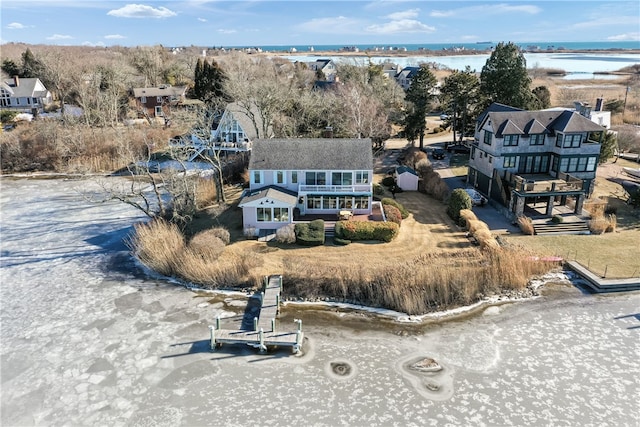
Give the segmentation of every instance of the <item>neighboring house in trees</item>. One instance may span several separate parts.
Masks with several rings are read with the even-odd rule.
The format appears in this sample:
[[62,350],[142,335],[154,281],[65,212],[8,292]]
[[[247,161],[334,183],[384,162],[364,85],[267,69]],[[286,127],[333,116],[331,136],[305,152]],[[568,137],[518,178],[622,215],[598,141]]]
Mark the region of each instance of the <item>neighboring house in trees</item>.
[[347,210],[354,214],[372,214],[372,201],[373,159],[370,139],[259,139],[254,142],[249,165],[250,187],[247,194],[239,204],[243,211],[243,222],[245,233],[257,235],[261,233],[272,232],[294,221],[294,213],[301,216],[317,214],[337,214],[341,211]]
[[606,130],[578,113],[570,110],[554,110],[526,111],[495,103],[481,114],[476,122],[475,141],[471,149],[467,182],[490,199],[504,204],[515,217],[524,215],[526,207],[533,203],[546,202],[546,216],[552,216],[554,206],[567,204],[568,199],[573,199],[575,213],[581,213],[584,200],[592,192],[602,140]]
[[[234,152],[250,151],[252,147],[252,141],[260,136],[260,132],[263,127],[261,117],[257,108],[253,106],[249,113],[252,117],[247,114],[247,111],[236,102],[228,104],[222,113],[213,112],[206,125],[209,129],[199,128],[194,129],[188,134],[172,138],[169,142],[170,146],[190,149],[191,153],[188,160],[192,160],[206,150]],[[269,126],[266,137],[272,137],[272,131]]]
[[9,109],[37,114],[43,112],[45,107],[53,101],[51,93],[38,78],[20,78],[16,76],[10,79],[2,80],[0,87],[0,108]]
[[[603,98],[597,98],[595,107],[593,108],[587,103],[576,101],[574,102],[575,108],[571,111],[575,111],[595,123],[608,129],[611,127],[611,111],[603,111],[604,103]],[[557,107],[559,108],[552,108],[546,109],[551,111],[556,110],[572,110],[568,108]]]
[[421,67],[405,67],[397,72],[395,78],[398,84],[406,91],[410,86],[413,78],[417,74]]
[[331,59],[319,59],[312,62],[306,62],[309,69],[315,72],[321,71],[324,76],[326,81],[332,82],[336,80],[337,74],[337,69],[334,63]]
[[185,101],[187,86],[172,86],[167,84],[156,87],[133,88],[132,92],[136,105],[136,110],[141,117],[154,118],[159,117],[170,118],[171,114],[171,108],[176,106]]

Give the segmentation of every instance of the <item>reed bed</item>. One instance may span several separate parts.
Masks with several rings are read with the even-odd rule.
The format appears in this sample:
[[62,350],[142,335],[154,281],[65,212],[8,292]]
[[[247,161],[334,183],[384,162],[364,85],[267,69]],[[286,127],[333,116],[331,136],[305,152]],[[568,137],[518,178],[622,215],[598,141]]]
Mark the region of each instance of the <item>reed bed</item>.
[[249,271],[260,263],[261,258],[256,257],[256,253],[232,251],[226,244],[228,240],[228,232],[218,229],[207,230],[197,234],[187,243],[178,226],[163,220],[154,220],[147,223],[135,225],[133,234],[128,241],[128,245],[137,258],[149,268],[163,275],[178,278],[188,282],[211,288],[220,288],[245,287],[248,280]]
[[554,266],[550,263],[526,261],[530,255],[528,252],[514,249],[501,249],[493,251],[464,251],[440,257],[422,257],[393,266],[367,265],[341,265],[328,268],[311,265],[297,260],[293,256],[285,261],[284,296],[311,300],[324,299],[387,308],[415,315],[447,307],[470,304],[486,296],[506,290],[523,290],[532,276],[549,271]]
[[469,230],[469,222],[472,220],[477,221],[478,219],[474,212],[470,209],[462,209],[459,214],[461,218],[463,218],[466,222],[466,229]]

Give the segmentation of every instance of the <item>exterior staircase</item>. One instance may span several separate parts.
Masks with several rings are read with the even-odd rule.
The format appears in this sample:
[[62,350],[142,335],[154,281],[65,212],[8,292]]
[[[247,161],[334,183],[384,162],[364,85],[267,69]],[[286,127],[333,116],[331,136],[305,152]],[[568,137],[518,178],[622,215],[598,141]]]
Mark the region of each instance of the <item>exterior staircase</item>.
[[565,234],[590,234],[590,231],[587,222],[582,220],[578,221],[575,221],[559,223],[555,223],[548,221],[536,223],[536,221],[534,221],[533,225],[536,235]]

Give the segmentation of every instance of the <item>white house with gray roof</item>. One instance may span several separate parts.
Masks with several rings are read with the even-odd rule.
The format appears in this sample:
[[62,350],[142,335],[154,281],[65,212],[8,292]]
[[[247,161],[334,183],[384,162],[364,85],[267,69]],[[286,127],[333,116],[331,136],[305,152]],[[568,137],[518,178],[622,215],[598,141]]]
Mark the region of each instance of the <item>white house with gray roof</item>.
[[0,83],[0,107],[4,109],[9,109],[26,112],[43,112],[46,105],[52,103],[52,96],[50,92],[38,78],[20,78],[16,76],[10,79],[4,80]]
[[568,199],[573,199],[575,213],[581,213],[584,200],[591,193],[599,158],[602,138],[606,129],[574,111],[556,110],[526,111],[500,104],[494,103],[479,116],[476,124],[475,139],[470,154],[467,182],[490,199],[497,201],[509,207],[509,211],[515,216],[523,215],[527,206],[533,203],[546,203],[546,216],[552,216],[554,206],[566,204]]
[[249,164],[250,188],[239,204],[243,211],[243,222],[245,231],[252,230],[257,236],[261,231],[274,230],[293,222],[294,213],[302,218],[306,215],[336,215],[341,211],[347,210],[354,214],[370,214],[372,209],[373,158],[370,139],[259,139],[254,141]]

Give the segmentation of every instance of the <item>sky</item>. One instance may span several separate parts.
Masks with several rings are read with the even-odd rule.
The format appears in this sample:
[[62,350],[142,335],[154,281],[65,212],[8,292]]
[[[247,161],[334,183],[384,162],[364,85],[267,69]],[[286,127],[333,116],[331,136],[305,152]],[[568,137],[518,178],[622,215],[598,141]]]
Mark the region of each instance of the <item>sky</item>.
[[300,0],[278,1],[249,0],[226,1],[193,0],[157,1],[131,0],[1,0],[0,5],[0,41],[58,45],[131,46],[146,45],[183,46],[354,45],[363,44],[400,45],[406,44],[500,42],[635,41],[640,48],[640,1],[545,0],[541,1],[514,0],[510,1],[432,1],[380,0],[358,1],[306,1]]

